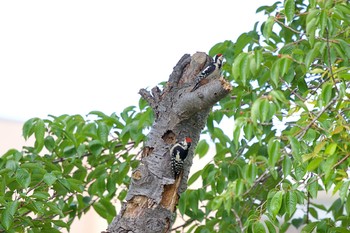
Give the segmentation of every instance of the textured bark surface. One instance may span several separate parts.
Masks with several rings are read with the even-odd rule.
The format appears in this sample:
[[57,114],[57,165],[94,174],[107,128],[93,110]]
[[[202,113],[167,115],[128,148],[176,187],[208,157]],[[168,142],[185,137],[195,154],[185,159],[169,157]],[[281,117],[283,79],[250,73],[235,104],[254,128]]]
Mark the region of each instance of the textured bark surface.
[[[212,59],[204,53],[198,53],[191,56],[187,54],[181,58],[170,76],[166,86],[162,91],[156,86],[150,92],[144,89],[140,89],[140,94],[149,104],[154,112],[155,120],[144,147],[142,159],[139,167],[133,171],[131,184],[126,199],[119,214],[108,227],[108,232],[140,232],[145,233],[170,232],[174,214],[180,194],[186,190],[188,177],[193,158],[193,152],[198,142],[201,130],[205,127],[207,117],[213,105],[228,94],[232,86],[221,77],[215,79],[193,92],[189,92],[193,86],[193,81],[196,76]],[[170,155],[169,150],[176,141],[182,140],[186,137],[190,137],[193,141],[187,158],[184,164],[184,170],[178,179],[174,180],[171,168]]]

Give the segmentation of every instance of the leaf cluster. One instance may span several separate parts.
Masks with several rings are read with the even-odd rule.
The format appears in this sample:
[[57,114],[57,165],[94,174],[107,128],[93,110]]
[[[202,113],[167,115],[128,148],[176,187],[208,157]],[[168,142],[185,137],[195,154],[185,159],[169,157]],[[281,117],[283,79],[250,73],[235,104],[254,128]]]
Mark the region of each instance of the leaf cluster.
[[[202,182],[201,189],[189,189],[181,196],[179,208],[181,214],[188,216],[191,220],[187,232],[284,232],[293,226],[304,232],[348,232],[350,223],[349,164],[350,166],[349,137],[350,124],[349,120],[350,30],[350,7],[347,1],[336,1],[328,0],[320,1],[286,0],[282,3],[277,2],[271,6],[262,6],[256,11],[266,13],[266,22],[256,23],[253,30],[238,37],[236,41],[226,41],[216,44],[210,51],[211,55],[222,53],[227,60],[223,67],[225,77],[232,82],[234,88],[230,96],[220,102],[209,116],[206,130],[202,133],[209,136],[212,142],[204,141],[199,142],[196,152],[200,157],[211,156],[211,162],[194,174],[189,180],[190,185],[196,181]],[[335,201],[328,207],[316,201],[323,191],[335,196]],[[226,125],[233,125],[233,130],[227,130]],[[215,151],[207,149],[214,146]]]
[[35,142],[33,146],[24,147],[22,151],[11,149],[0,158],[0,232],[61,232],[61,228],[69,229],[73,220],[80,217],[92,208],[110,223],[116,215],[114,202],[124,200],[130,180],[130,171],[138,165],[136,149],[145,138],[145,131],[153,121],[152,111],[146,105],[145,101],[140,100],[138,111],[134,106],[127,107],[120,115],[113,114],[107,115],[98,111],[91,112],[85,117],[78,115],[51,116],[47,119],[33,118],[25,122],[23,129],[24,139],[33,138]]

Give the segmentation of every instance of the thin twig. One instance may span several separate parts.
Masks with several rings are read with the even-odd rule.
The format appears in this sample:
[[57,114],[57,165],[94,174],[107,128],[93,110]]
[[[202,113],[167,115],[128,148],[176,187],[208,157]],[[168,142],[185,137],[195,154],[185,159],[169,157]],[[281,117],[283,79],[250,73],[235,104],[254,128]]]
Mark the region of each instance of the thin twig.
[[196,220],[193,219],[191,219],[187,221],[183,224],[178,226],[171,229],[171,231],[174,231],[181,228],[184,228],[190,224],[194,221]]
[[254,182],[254,183],[245,193],[244,192],[242,196],[244,196],[248,194],[249,194],[249,192],[265,178],[265,176],[269,175],[271,174],[267,171],[269,170],[265,170]]
[[301,35],[302,37],[303,33],[296,30],[279,21],[279,20],[275,18],[274,21],[281,25],[282,26],[296,33]]
[[330,76],[334,84],[335,89],[338,94],[339,92],[339,91],[336,85],[336,81],[335,83],[332,67],[331,60],[330,50],[329,39],[329,33],[327,27],[326,29],[326,40],[327,38],[326,43],[327,47],[328,61],[329,65],[328,69],[330,74]]
[[244,228],[241,220],[239,215],[238,214],[235,210],[236,209],[232,209],[233,212],[235,216],[237,222],[241,230],[241,232],[244,232]]
[[347,159],[350,157],[350,154],[347,154],[345,157],[340,160],[335,164],[333,165],[332,169],[336,168],[338,166],[342,163]]
[[307,192],[307,205],[306,220],[306,224],[310,223],[309,222],[309,218],[310,208],[310,192]]
[[291,89],[288,85],[288,84],[285,80],[281,79],[280,79],[283,83],[284,81],[284,83],[289,91],[291,91],[291,93],[295,95],[297,97],[304,102],[306,102],[306,99],[305,99],[299,95],[296,91]]
[[299,139],[303,137],[308,129],[320,118],[322,114],[334,104],[338,98],[338,96],[335,96],[324,108],[323,110],[319,112],[317,116],[304,128],[303,129],[296,137]]

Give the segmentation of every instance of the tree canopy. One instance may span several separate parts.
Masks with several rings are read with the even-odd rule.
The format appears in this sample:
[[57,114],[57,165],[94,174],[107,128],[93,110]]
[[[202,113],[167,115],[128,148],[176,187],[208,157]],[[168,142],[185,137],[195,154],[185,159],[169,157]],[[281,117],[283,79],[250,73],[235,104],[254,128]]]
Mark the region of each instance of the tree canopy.
[[[350,98],[350,35],[350,6],[347,0],[286,0],[269,6],[262,6],[256,11],[265,13],[266,21],[256,23],[251,31],[242,33],[236,41],[228,40],[217,44],[209,51],[209,55],[224,54],[226,61],[223,67],[224,76],[233,86],[231,93],[214,106],[208,117],[206,126],[202,133],[211,139],[199,141],[195,151],[198,158],[210,157],[210,162],[189,177],[187,190],[182,193],[178,205],[179,212],[187,221],[176,230],[184,228],[186,232],[265,232],[284,232],[293,226],[304,232],[348,232],[350,223],[349,164]],[[77,115],[51,116],[47,119],[32,118],[23,125],[23,137],[35,137],[35,144],[19,150],[11,149],[0,158],[0,232],[60,232],[60,228],[69,228],[72,221],[92,208],[110,223],[117,214],[112,200],[124,201],[130,182],[130,172],[139,165],[138,147],[142,146],[154,118],[152,110],[142,98],[136,106],[127,107],[122,113],[109,115],[96,111],[89,113],[88,117]],[[322,190],[339,197],[329,206],[315,202]],[[223,119],[228,119],[234,125],[232,133],[224,129]],[[198,189],[190,186],[197,180],[202,186]]]

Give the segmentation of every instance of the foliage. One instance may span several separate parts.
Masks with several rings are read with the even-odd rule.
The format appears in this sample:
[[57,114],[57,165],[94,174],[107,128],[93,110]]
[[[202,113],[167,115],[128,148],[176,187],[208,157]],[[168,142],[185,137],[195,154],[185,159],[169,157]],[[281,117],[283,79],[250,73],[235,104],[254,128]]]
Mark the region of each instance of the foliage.
[[134,150],[145,137],[142,130],[151,125],[153,116],[150,110],[142,99],[139,104],[139,111],[133,106],[127,108],[118,116],[114,114],[108,116],[103,113],[95,111],[90,113],[87,118],[77,115],[64,115],[43,120],[38,118],[29,119],[23,126],[23,135],[26,139],[34,135],[35,143],[34,147],[24,147],[23,151],[11,149],[0,158],[0,232],[60,232],[60,228],[69,229],[70,225],[75,218],[79,217],[93,207],[95,211],[109,222],[117,215],[114,205],[115,199],[124,200],[130,179],[127,173],[138,165]]
[[[211,162],[189,179],[190,184],[200,179],[203,187],[189,189],[180,198],[179,211],[190,218],[188,232],[285,232],[292,225],[303,232],[348,232],[350,224],[349,165],[350,98],[350,65],[350,4],[346,1],[338,0],[302,1],[285,0],[284,3],[277,2],[271,6],[262,6],[256,11],[265,13],[268,19],[260,25],[257,23],[252,31],[240,35],[236,42],[228,41],[217,44],[211,49],[210,54],[223,53],[226,59],[224,67],[226,78],[232,81],[234,86],[232,95],[223,100],[209,116],[207,127],[204,133],[210,136],[215,147],[215,153]],[[315,202],[321,190],[340,196],[330,207]],[[234,122],[233,132],[225,132],[220,124],[224,118]],[[201,141],[196,151],[200,157],[205,156],[208,146],[206,141]],[[328,213],[327,217],[321,217],[321,213]]]

